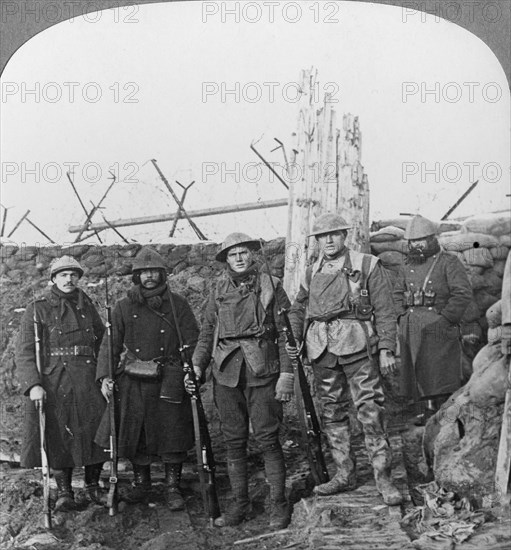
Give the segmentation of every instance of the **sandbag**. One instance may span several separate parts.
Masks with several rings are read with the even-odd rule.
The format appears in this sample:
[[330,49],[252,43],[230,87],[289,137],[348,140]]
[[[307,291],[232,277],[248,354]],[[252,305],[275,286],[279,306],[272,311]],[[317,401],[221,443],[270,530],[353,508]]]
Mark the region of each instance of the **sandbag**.
[[493,266],[494,261],[492,256],[488,248],[482,247],[484,248],[475,248],[462,251],[466,261],[467,265],[472,265],[479,266],[484,268],[488,268]]
[[377,221],[372,223],[371,227],[371,231],[378,231],[383,228],[391,226],[392,227],[396,227],[405,230],[409,221],[410,221],[411,217],[398,217],[400,218],[395,218]]
[[371,242],[371,250],[373,254],[378,255],[384,252],[388,252],[393,251],[400,252],[407,255],[408,249],[408,241],[404,240],[399,240],[397,241],[389,241],[380,243],[376,242],[375,243]]
[[399,266],[403,265],[406,256],[400,252],[392,251],[383,252],[378,256],[382,263],[383,267],[395,266]]
[[509,248],[506,246],[500,245],[497,247],[493,247],[489,249],[491,254],[495,261],[496,260],[506,260],[509,252]]
[[370,234],[370,240],[371,244],[374,242],[382,243],[380,242],[395,241],[400,240],[404,238],[404,230],[398,227],[392,226],[388,226],[377,231]]
[[462,224],[458,222],[444,221],[440,221],[438,227],[438,233],[457,231],[460,229]]
[[481,233],[451,232],[446,232],[439,236],[439,241],[443,248],[447,250],[462,252],[469,249],[476,248],[490,248],[499,246],[499,240],[495,237]]
[[507,234],[499,236],[499,244],[506,247],[511,248],[511,235]]
[[464,221],[462,229],[468,232],[483,233],[496,236],[505,235],[509,235],[511,232],[511,216],[500,213],[477,215]]
[[485,289],[481,289],[474,292],[474,297],[477,304],[481,313],[484,314],[494,303],[498,301],[498,297],[491,294]]
[[494,264],[492,269],[498,276],[502,278],[504,274],[506,261],[505,259],[503,260],[495,260]]
[[470,275],[469,273],[469,279],[471,286],[473,290],[477,290],[485,288],[488,286],[485,276],[478,274],[474,274]]

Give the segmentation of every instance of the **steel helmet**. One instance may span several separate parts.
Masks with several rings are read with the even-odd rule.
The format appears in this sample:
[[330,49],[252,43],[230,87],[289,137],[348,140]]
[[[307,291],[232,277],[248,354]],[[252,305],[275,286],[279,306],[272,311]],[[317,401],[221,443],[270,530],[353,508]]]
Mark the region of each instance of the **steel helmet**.
[[420,215],[415,215],[408,223],[405,231],[404,238],[408,240],[422,239],[432,235],[436,234],[438,230],[437,224]]
[[319,216],[315,221],[313,225],[312,231],[308,236],[315,236],[327,233],[331,233],[337,231],[351,229],[351,227],[346,221],[346,220],[339,215],[334,213],[326,213]]
[[231,248],[235,246],[239,246],[244,245],[253,250],[259,250],[261,245],[259,241],[252,238],[246,234],[239,232],[235,232],[228,235],[222,243],[220,251],[216,254],[216,260],[222,262],[226,261],[227,252]]
[[159,253],[149,247],[143,247],[138,253],[135,258],[132,267],[132,273],[139,270],[152,269],[162,269],[166,271],[166,266],[163,259]]
[[52,279],[54,275],[62,271],[69,270],[77,271],[80,278],[84,275],[84,271],[80,264],[71,256],[65,255],[53,260],[50,265],[50,279]]

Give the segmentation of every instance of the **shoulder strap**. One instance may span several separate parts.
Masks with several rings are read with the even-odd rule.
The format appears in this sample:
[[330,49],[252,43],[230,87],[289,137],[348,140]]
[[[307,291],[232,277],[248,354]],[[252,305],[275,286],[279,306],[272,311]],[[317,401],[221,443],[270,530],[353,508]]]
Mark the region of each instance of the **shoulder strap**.
[[422,287],[422,289],[423,293],[426,289],[428,280],[432,274],[435,267],[440,257],[441,253],[440,251],[432,263],[425,277]]
[[361,274],[362,280],[361,287],[363,290],[367,290],[368,280],[370,273],[371,261],[371,257],[368,255],[364,254],[361,267]]

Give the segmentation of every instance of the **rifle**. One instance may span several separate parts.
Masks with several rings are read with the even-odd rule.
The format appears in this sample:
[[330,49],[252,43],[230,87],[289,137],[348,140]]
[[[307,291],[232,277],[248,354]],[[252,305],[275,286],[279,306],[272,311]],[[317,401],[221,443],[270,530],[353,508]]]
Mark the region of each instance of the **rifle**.
[[[306,439],[306,447],[308,460],[314,482],[318,485],[329,481],[329,476],[321,446],[321,430],[320,423],[315,408],[309,385],[303,365],[299,357],[292,361],[293,367],[298,379],[303,406],[297,401],[297,407],[303,411],[299,416],[303,434]],[[283,331],[287,344],[292,347],[297,348],[287,310],[280,304],[269,266],[267,258],[264,250],[262,241],[260,241],[262,255],[268,275],[270,279],[276,303],[279,316],[283,322]]]
[[[38,407],[40,439],[41,464],[43,483],[43,503],[44,525],[46,529],[52,529],[52,523],[50,505],[50,473],[46,448],[47,444],[45,432],[46,419],[44,407],[44,403],[42,401]],[[40,378],[42,378],[42,372],[41,337],[39,331],[39,323],[37,317],[36,301],[34,292],[33,320],[34,328],[35,354],[36,366]]]
[[112,391],[108,404],[110,429],[109,448],[104,450],[110,454],[109,490],[107,498],[107,506],[109,510],[109,515],[112,516],[116,515],[117,511],[116,492],[118,479],[117,474],[117,463],[118,459],[115,408],[115,392],[114,373],[113,338],[111,312],[111,306],[109,302],[108,287],[108,278],[106,275],[105,280],[105,306],[107,319],[106,323],[108,352],[108,363],[109,377],[113,384]]
[[216,488],[215,473],[216,467],[213,454],[211,439],[208,428],[206,416],[198,387],[197,379],[189,358],[189,348],[191,347],[183,342],[182,333],[178,321],[174,300],[169,290],[169,299],[179,342],[179,350],[184,373],[187,374],[194,387],[194,392],[190,395],[191,400],[195,439],[195,444],[198,472],[204,508],[210,519],[210,525],[213,526],[213,521],[221,515],[219,503]]

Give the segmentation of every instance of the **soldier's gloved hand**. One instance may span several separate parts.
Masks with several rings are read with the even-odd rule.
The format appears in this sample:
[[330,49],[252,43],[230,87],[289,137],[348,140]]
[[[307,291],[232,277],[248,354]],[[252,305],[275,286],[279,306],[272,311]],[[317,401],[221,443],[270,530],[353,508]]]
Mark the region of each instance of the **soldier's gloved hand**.
[[195,393],[199,389],[200,385],[200,381],[202,377],[202,371],[199,367],[194,365],[193,370],[195,374],[196,382],[196,386],[188,374],[185,375],[184,380],[185,391],[191,395]]
[[384,376],[391,374],[393,374],[397,371],[397,367],[394,355],[392,351],[385,349],[381,349],[379,355],[379,361],[381,374]]
[[101,384],[101,392],[103,396],[108,403],[110,402],[110,398],[113,392],[114,382],[113,380],[107,377],[103,377]]
[[46,392],[45,391],[41,385],[36,385],[31,388],[29,393],[29,397],[34,403],[37,409],[39,409],[42,405],[46,396]]
[[278,379],[276,386],[275,392],[275,396],[278,401],[286,402],[290,400],[293,395],[294,391],[294,373],[281,373]]
[[303,343],[299,345],[297,342],[297,347],[293,346],[286,342],[285,347],[286,351],[288,355],[291,360],[295,360],[299,358]]

